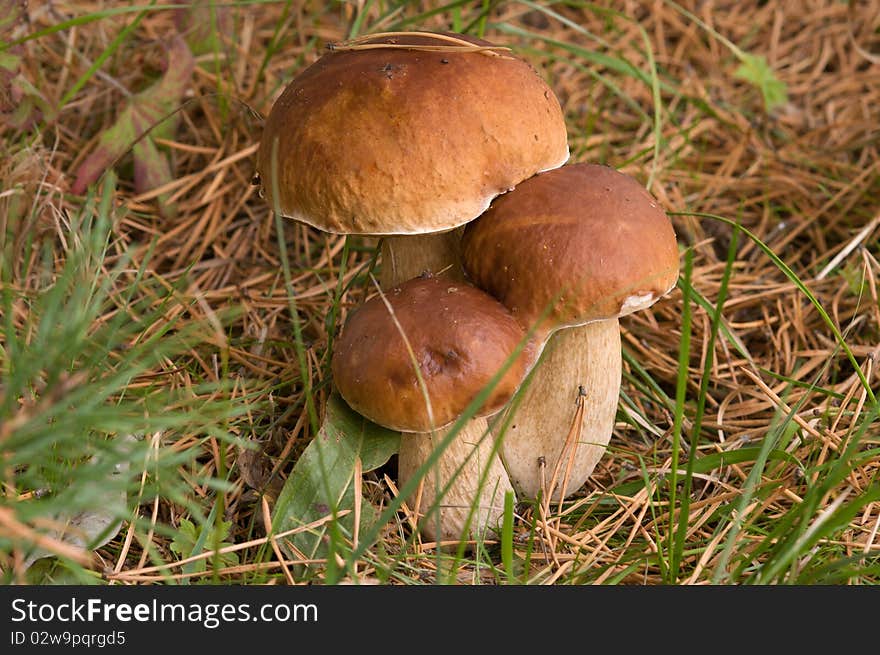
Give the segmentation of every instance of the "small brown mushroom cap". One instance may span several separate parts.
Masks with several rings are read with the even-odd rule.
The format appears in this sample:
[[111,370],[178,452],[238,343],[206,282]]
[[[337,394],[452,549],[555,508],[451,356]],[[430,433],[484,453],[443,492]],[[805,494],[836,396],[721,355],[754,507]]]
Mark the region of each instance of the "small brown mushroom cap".
[[[524,329],[496,299],[468,284],[450,281],[439,276],[412,279],[386,292],[385,297],[393,312],[393,318],[381,296],[374,296],[349,316],[336,343],[331,365],[335,383],[341,395],[354,410],[378,424],[402,432],[425,432],[448,425],[457,419],[499,371],[525,337]],[[484,416],[496,412],[509,400],[522,381],[534,358],[534,349],[529,345],[506,371],[476,416]],[[433,423],[416,371],[415,362],[426,387],[433,415]],[[405,334],[412,351],[410,355],[401,333]]]
[[[506,52],[426,51],[404,46],[437,46],[449,48],[451,43],[427,32],[411,35],[375,37],[357,45],[388,44],[403,47],[329,51],[295,78],[276,101],[267,118],[257,158],[257,168],[268,202],[274,203],[272,152],[277,152],[277,193],[281,214],[331,233],[390,234],[416,234],[449,230],[470,221],[484,211],[492,199],[537,172],[562,165],[569,158],[565,121],[557,97],[528,63]],[[488,47],[488,42],[464,35],[453,35],[460,40]]]
[[467,226],[462,240],[463,264],[472,281],[498,299],[526,326],[532,325],[553,304],[544,324],[549,330],[622,316],[649,306],[669,291],[677,281],[679,266],[676,238],[671,222],[656,200],[634,179],[605,165],[574,164],[536,175],[494,201],[488,211]]

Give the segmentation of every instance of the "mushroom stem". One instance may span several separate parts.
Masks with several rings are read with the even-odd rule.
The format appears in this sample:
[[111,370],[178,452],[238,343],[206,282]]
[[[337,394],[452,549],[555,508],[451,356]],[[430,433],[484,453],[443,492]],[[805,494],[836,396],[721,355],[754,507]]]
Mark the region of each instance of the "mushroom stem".
[[[420,508],[428,508],[437,503],[441,508],[439,522],[430,517],[418,525],[424,538],[444,540],[477,537],[488,526],[497,524],[503,512],[504,492],[513,490],[498,454],[491,451],[492,439],[484,436],[488,431],[488,419],[481,417],[469,420],[442,453],[435,467],[443,488],[454,472],[463,462],[467,462],[461,474],[455,478],[445,496],[438,501],[434,470],[425,476],[420,499]],[[382,266],[379,277],[381,288],[388,289],[427,271],[433,274],[442,272],[451,280],[464,281],[460,252],[460,243],[463,227],[446,232],[422,235],[388,236],[383,238],[381,250]],[[448,433],[444,429],[431,433],[403,433],[398,459],[398,481],[401,486],[406,483]],[[464,522],[471,505],[478,505],[473,517],[468,535],[463,534]],[[488,466],[486,484],[478,488],[479,478]]]
[[427,271],[435,275],[442,271],[451,279],[459,281],[464,279],[460,254],[460,242],[463,228],[457,228],[448,232],[420,235],[390,235],[382,237],[381,256],[382,265],[379,281],[383,289],[390,288]]
[[[614,318],[558,330],[549,339],[530,377],[511,402],[502,420],[496,422],[496,438],[502,438],[500,452],[512,484],[521,497],[536,498],[544,486],[542,497],[558,501],[580,488],[590,475],[604,453],[613,431],[621,379],[621,346],[618,320]],[[583,404],[582,419],[578,426],[575,421],[579,404]]]
[[[422,479],[420,486],[408,499],[410,507],[416,514],[418,529],[424,538],[439,542],[452,540],[456,542],[462,538],[475,539],[491,536],[502,518],[505,492],[513,491],[507,474],[497,454],[492,451],[493,439],[487,432],[487,420],[480,418],[466,423],[432,468]],[[411,479],[444,438],[446,433],[407,434],[402,437],[398,460],[398,474],[401,485]],[[452,480],[447,492],[438,500],[438,493]]]

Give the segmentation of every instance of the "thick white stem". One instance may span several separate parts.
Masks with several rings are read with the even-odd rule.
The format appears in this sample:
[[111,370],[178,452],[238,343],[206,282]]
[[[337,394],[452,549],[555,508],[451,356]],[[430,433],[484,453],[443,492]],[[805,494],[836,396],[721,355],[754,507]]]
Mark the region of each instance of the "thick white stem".
[[[560,490],[565,497],[579,489],[591,474],[604,453],[613,431],[621,379],[621,348],[618,319],[613,319],[557,331],[549,339],[528,384],[521,389],[506,410],[514,414],[496,423],[496,432],[508,423],[500,450],[507,471],[514,487],[521,498],[535,498],[541,492],[546,499],[556,471],[551,500],[560,501]],[[576,420],[580,403],[583,407],[579,424]]]
[[[493,441],[485,419],[476,419],[468,422],[440,456],[437,462],[421,480],[421,488],[407,498],[410,509],[416,514],[419,530],[424,538],[435,541],[457,541],[463,538],[469,539],[492,538],[500,527],[506,492],[513,492],[508,476],[496,453],[492,453]],[[400,485],[406,484],[444,439],[449,432],[441,431],[437,433],[403,434],[398,459],[398,474]],[[445,494],[438,496],[452,480]]]
[[[419,503],[422,515],[436,503],[440,508],[439,515],[433,513],[419,521],[419,531],[428,540],[458,540],[462,538],[476,538],[498,523],[503,513],[504,492],[513,490],[498,454],[492,452],[492,437],[486,436],[488,425],[486,418],[476,418],[467,422],[439,458],[437,465],[424,477]],[[420,236],[387,236],[383,238],[381,268],[379,280],[384,291],[423,273],[442,274],[452,280],[460,281],[464,279],[460,253],[462,227],[445,233]],[[404,485],[431,454],[436,446],[448,432],[442,429],[436,433],[403,433],[398,459],[399,485]],[[436,495],[447,483],[461,464],[465,463],[462,472],[455,478],[446,494],[439,501]],[[465,521],[472,505],[476,505],[468,533],[464,533]],[[487,471],[484,486],[478,487],[483,471]]]
[[462,228],[442,233],[423,235],[383,236],[381,252],[381,269],[379,281],[382,288],[387,289],[426,272],[437,274],[442,272],[450,279],[460,281],[464,279],[464,274],[461,266],[460,247]]

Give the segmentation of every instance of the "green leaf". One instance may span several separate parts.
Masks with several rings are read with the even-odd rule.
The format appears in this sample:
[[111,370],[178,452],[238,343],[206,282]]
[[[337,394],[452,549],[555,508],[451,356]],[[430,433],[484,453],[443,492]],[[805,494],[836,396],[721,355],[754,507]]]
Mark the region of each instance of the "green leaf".
[[777,77],[764,56],[750,54],[742,52],[740,56],[741,64],[734,73],[736,77],[748,82],[760,90],[764,101],[765,110],[769,112],[787,102],[787,85]]
[[174,18],[176,27],[179,33],[183,35],[193,53],[198,55],[222,51],[224,39],[235,39],[233,16],[229,7],[211,0],[191,0],[188,7],[181,7],[176,10]]
[[[134,179],[136,191],[140,193],[159,187],[173,180],[173,178],[169,162],[166,155],[159,150],[152,138],[147,137],[135,143],[133,148],[134,162]],[[176,216],[176,205],[168,200],[168,193],[160,195],[159,207],[163,216],[167,218]]]
[[54,117],[54,111],[41,93],[30,83],[20,69],[25,53],[21,46],[10,46],[17,34],[25,32],[28,28],[25,3],[20,0],[0,0],[0,134],[7,126],[16,129],[29,129],[42,113],[44,118]]
[[[207,532],[202,539],[205,528],[199,528],[191,521],[185,518],[180,518],[178,532],[169,548],[183,559],[202,552],[201,544],[205,543],[210,544],[219,543],[219,549],[232,544],[223,541],[227,536],[233,523],[226,521],[221,521],[219,525],[210,525]],[[239,564],[238,555],[234,552],[221,553],[217,556],[222,566],[229,566]],[[190,563],[187,571],[205,571],[209,560],[203,559]]]
[[[362,472],[366,472],[382,466],[399,448],[400,434],[372,423],[352,410],[338,395],[334,394],[328,400],[324,420],[318,433],[298,459],[280,494],[274,510],[273,521],[274,531],[278,533],[311,523],[332,514],[333,518],[316,529],[293,534],[289,541],[297,550],[308,558],[326,557],[329,546],[335,553],[347,548],[339,537],[340,532],[350,538],[354,529],[353,511],[337,519],[339,512],[355,509],[354,482],[356,463],[360,459]],[[360,526],[361,533],[375,520],[375,511],[366,502],[362,507]]]
[[[167,70],[159,80],[148,88],[132,97],[120,113],[115,123],[101,134],[97,145],[77,169],[76,178],[71,189],[74,194],[81,194],[130,149],[134,150],[135,188],[138,193],[143,193],[171,181],[173,177],[166,155],[159,151],[152,137],[172,137],[174,122],[172,114],[179,105],[190,82],[194,66],[194,59],[185,41],[179,37],[172,40],[167,50]],[[166,217],[174,215],[174,207],[164,196],[159,198],[159,207]]]
[[182,559],[190,556],[196,543],[198,536],[198,531],[194,523],[185,518],[180,518],[178,532],[174,539],[170,545],[170,550],[180,555]]
[[9,52],[0,52],[0,69],[14,73],[18,71],[22,60],[22,56]]

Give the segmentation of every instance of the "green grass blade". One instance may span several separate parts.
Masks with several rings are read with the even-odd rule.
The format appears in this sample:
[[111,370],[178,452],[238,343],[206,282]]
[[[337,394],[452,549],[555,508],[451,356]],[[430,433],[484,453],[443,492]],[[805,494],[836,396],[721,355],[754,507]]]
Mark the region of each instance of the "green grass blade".
[[722,275],[715,307],[711,317],[711,322],[705,361],[700,382],[695,415],[692,424],[687,463],[675,537],[675,551],[672,558],[674,576],[678,575],[683,553],[687,539],[687,530],[694,471],[698,453],[697,451],[705,409],[709,383],[714,362],[714,350],[722,313],[737,252],[738,238],[738,230],[734,230],[729,244],[725,268]]
[[[668,582],[677,581],[679,570],[679,563],[675,558],[677,547],[673,537],[675,533],[674,522],[674,510],[677,500],[678,472],[681,447],[682,430],[684,419],[690,357],[691,325],[691,305],[689,291],[693,265],[693,250],[689,248],[685,252],[684,264],[682,274],[682,310],[677,381],[672,433],[671,469],[669,475],[669,493],[670,521],[667,548],[669,555],[669,565]],[[679,521],[686,520],[680,516]]]
[[506,574],[507,584],[515,584],[517,581],[514,565],[513,555],[514,509],[514,494],[506,491],[504,499],[504,504],[501,534],[501,556],[502,566]]
[[709,213],[687,211],[689,212],[668,212],[672,215],[686,215],[703,218],[708,218],[720,221],[736,229],[740,230],[762,250],[774,264],[804,295],[810,302],[831,331],[839,345],[845,353],[868,396],[872,404],[877,402],[876,397],[860,366],[840,331],[816,297],[810,290],[781,258],[773,252],[771,248],[752,232],[732,220],[725,217]]

